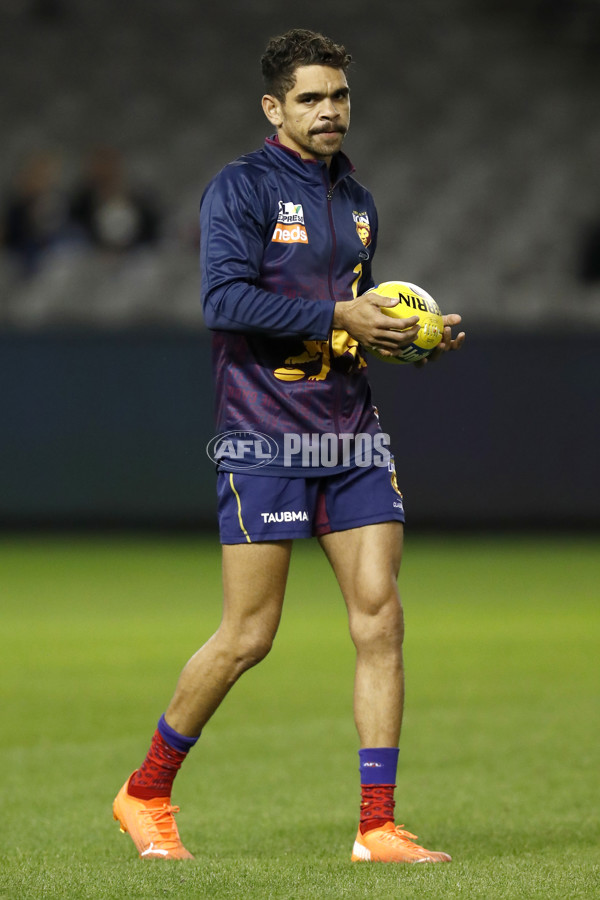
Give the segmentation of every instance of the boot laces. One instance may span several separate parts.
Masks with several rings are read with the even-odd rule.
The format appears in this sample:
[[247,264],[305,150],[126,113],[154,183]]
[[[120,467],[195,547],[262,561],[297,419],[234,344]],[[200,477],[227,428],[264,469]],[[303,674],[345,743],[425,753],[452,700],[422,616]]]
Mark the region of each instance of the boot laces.
[[396,825],[393,829],[381,836],[389,841],[399,839],[408,847],[415,850],[423,850],[423,847],[416,843],[417,835],[405,830],[403,825]]
[[180,807],[166,803],[160,807],[153,807],[140,810],[140,814],[149,817],[154,830],[158,833],[158,838],[162,847],[167,844],[171,844],[172,848],[180,846],[180,839],[176,823],[174,817],[174,813],[179,813]]

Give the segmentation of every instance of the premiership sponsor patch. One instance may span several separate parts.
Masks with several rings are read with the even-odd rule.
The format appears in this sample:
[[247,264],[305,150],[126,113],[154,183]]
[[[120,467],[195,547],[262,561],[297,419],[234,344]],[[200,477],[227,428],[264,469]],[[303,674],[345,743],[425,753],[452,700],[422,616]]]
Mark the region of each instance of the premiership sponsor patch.
[[302,204],[278,200],[278,206],[277,223],[272,238],[272,242],[287,243],[308,243],[308,238],[304,221],[304,216]]

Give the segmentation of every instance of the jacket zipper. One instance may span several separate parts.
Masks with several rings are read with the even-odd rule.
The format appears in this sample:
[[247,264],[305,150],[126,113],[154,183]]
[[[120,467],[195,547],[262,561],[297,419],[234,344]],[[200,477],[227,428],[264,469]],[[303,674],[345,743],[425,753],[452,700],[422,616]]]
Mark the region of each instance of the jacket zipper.
[[336,235],[334,226],[331,202],[333,197],[334,187],[330,185],[327,190],[327,204],[329,223],[332,242],[329,267],[328,280],[331,300],[335,301],[333,286],[333,270],[335,255],[337,247]]
[[[330,258],[328,278],[330,294],[331,299],[335,302],[335,297],[333,287],[333,270],[335,257],[337,246],[336,234],[333,219],[332,206],[331,202],[333,198],[334,186],[330,184],[327,189],[327,204],[329,223],[332,242]],[[332,412],[332,417],[335,431],[338,435],[340,431],[339,424],[339,419],[340,391],[338,387],[334,395],[334,400]],[[329,345],[330,367],[333,363],[333,345],[332,334],[329,335]]]

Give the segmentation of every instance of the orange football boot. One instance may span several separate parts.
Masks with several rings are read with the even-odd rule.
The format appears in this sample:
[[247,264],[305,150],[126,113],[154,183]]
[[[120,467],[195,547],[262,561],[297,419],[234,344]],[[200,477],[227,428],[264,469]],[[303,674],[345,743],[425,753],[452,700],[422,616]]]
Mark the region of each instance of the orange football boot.
[[393,822],[389,821],[379,828],[372,829],[363,834],[359,830],[354,845],[351,860],[356,861],[410,863],[425,863],[448,862],[452,860],[448,854],[438,851],[430,851],[415,843],[416,835],[404,830],[403,826],[395,826]]
[[179,807],[171,805],[169,798],[161,797],[144,800],[131,796],[127,790],[130,779],[128,779],[119,792],[113,803],[113,818],[119,822],[121,832],[129,833],[138,851],[140,858],[185,859],[194,859],[193,855],[181,843],[173,813],[179,812]]

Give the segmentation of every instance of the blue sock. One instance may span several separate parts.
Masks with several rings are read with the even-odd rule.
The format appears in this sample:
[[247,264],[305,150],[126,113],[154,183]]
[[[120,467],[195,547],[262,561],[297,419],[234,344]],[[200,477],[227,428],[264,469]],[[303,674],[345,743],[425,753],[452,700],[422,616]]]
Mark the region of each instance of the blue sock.
[[380,748],[366,748],[359,750],[361,785],[374,785],[381,784],[392,785],[396,784],[396,778],[399,749],[395,747],[382,747]]
[[165,742],[178,751],[182,753],[187,753],[196,743],[200,736],[191,737],[180,734],[168,725],[163,714],[160,719],[157,726],[158,730]]

